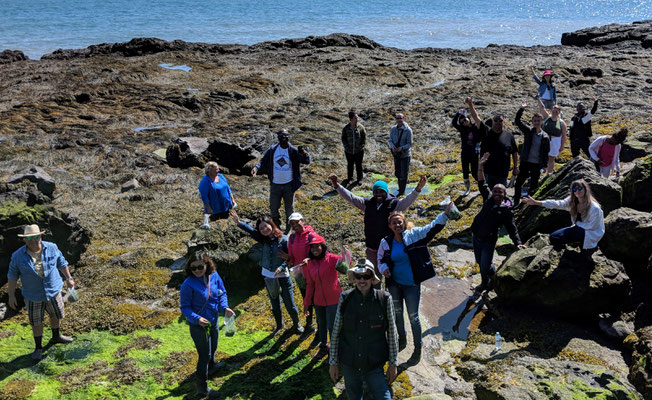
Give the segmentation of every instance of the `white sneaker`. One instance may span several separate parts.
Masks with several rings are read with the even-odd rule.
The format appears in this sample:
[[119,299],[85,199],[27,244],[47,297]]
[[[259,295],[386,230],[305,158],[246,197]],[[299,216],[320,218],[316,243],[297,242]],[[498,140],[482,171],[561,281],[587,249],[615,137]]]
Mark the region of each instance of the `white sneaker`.
[[206,223],[205,223],[201,225],[201,229],[208,230],[210,229],[210,224]]

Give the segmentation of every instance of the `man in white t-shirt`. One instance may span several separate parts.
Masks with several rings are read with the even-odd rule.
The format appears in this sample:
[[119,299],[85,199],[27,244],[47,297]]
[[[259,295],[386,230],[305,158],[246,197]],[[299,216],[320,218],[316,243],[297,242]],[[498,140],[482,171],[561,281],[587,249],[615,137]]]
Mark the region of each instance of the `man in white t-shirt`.
[[270,146],[263,156],[261,160],[252,170],[252,176],[256,176],[258,173],[267,174],[270,182],[270,213],[273,221],[280,227],[280,215],[279,211],[282,199],[284,204],[287,226],[287,218],[294,212],[293,205],[295,192],[302,184],[300,174],[300,164],[309,164],[311,161],[309,154],[304,151],[303,146],[295,147],[289,144],[289,133],[285,128],[277,132],[278,144]]

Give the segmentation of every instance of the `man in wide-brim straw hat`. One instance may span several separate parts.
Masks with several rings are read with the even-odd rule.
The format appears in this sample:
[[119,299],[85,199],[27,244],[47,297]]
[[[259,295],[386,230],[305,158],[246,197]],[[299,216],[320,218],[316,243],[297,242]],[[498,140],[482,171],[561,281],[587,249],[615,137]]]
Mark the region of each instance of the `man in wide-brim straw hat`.
[[42,358],[43,349],[42,345],[43,325],[45,311],[49,314],[52,333],[51,344],[72,342],[72,338],[60,334],[60,321],[64,316],[64,307],[61,292],[63,285],[62,274],[68,288],[72,288],[74,284],[66,261],[56,244],[40,240],[43,233],[37,224],[25,226],[23,234],[18,234],[27,243],[12,254],[8,272],[8,284],[9,306],[14,309],[18,308],[15,294],[18,278],[21,278],[22,286],[22,294],[26,301],[29,322],[32,327],[35,344],[35,350],[32,354],[33,359],[38,360]]
[[[355,288],[346,291],[341,294],[337,309],[331,341],[329,371],[332,381],[336,382],[341,372],[344,378],[346,391],[348,398],[358,400],[362,398],[363,380],[376,400],[391,400],[389,385],[396,379],[397,372],[398,338],[396,329],[393,303],[389,293],[372,287],[380,282],[373,264],[365,258],[361,258],[347,273],[348,278],[355,284]],[[386,378],[383,369],[385,362],[389,362]]]

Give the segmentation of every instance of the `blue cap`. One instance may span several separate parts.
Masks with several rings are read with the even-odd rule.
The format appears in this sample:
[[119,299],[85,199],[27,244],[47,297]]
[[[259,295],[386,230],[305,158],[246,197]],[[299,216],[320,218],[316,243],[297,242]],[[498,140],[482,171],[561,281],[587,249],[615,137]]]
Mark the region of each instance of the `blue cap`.
[[380,189],[384,191],[389,194],[388,187],[387,183],[379,180],[380,181],[376,181],[373,185],[373,187],[372,191],[375,191],[376,189]]

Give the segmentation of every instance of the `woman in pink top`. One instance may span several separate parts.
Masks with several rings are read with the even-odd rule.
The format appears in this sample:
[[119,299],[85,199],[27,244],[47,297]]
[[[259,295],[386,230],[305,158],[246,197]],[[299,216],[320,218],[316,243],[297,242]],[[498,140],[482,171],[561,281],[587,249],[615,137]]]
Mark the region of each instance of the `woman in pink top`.
[[600,174],[605,178],[609,178],[614,168],[616,169],[616,176],[620,177],[620,169],[619,154],[621,149],[621,145],[626,139],[628,131],[625,127],[616,133],[610,136],[606,135],[598,137],[589,147],[589,151],[592,159],[597,163]]
[[309,244],[310,248],[309,257],[305,260],[306,266],[303,271],[306,282],[306,294],[304,298],[304,311],[313,304],[315,311],[321,352],[328,352],[328,333],[332,333],[339,298],[342,291],[338,278],[338,268],[341,268],[341,257],[328,252],[324,238],[315,234],[310,237]]
[[[303,275],[303,261],[309,257],[309,239],[316,234],[311,226],[306,224],[304,217],[300,213],[296,212],[290,215],[289,220],[289,224],[294,232],[289,236],[288,245],[288,263],[294,270],[295,280],[304,300],[306,296],[306,281]],[[307,311],[304,334],[314,331],[312,320],[313,309],[312,305],[305,309]],[[315,342],[310,345],[318,344]],[[318,340],[317,336],[314,340]]]

